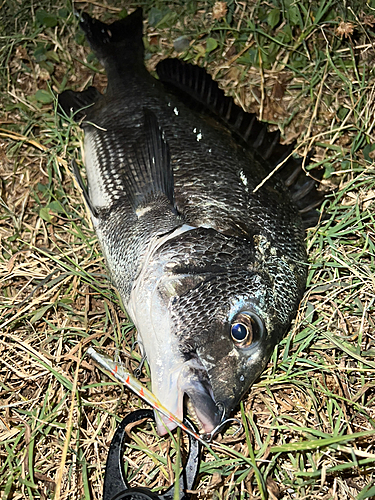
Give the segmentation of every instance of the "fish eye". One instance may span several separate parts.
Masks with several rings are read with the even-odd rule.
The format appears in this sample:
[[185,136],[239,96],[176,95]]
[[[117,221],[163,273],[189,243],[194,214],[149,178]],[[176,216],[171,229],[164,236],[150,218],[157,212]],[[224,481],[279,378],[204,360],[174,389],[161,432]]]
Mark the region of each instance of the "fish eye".
[[253,340],[261,334],[264,330],[264,326],[262,321],[260,317],[254,313],[250,312],[242,312],[235,316],[232,322],[231,327],[231,336],[233,340],[237,347],[247,347],[252,344]]

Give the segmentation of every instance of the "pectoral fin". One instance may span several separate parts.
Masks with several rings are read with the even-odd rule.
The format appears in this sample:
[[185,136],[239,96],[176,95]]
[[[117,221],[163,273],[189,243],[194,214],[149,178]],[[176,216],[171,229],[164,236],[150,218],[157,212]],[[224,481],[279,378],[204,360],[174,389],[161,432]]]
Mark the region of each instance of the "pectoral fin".
[[142,140],[138,143],[134,145],[128,159],[128,163],[125,170],[125,182],[128,199],[135,211],[152,203],[158,199],[167,198],[172,210],[175,211],[174,204],[174,183],[172,167],[168,145],[163,132],[154,113],[144,108],[144,131]]

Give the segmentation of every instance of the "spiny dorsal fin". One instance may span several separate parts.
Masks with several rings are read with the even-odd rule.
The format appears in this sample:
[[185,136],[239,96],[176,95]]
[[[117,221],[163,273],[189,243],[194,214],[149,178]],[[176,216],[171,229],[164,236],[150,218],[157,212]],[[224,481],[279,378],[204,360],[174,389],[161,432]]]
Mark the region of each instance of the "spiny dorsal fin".
[[72,114],[75,121],[80,122],[84,119],[87,114],[90,107],[96,103],[103,95],[94,87],[90,86],[85,90],[81,92],[76,92],[71,90],[67,90],[61,93],[58,97],[58,104],[60,109],[68,116]]
[[[183,98],[186,105],[200,112],[205,111],[213,115],[222,122],[245,145],[256,149],[269,165],[270,171],[285,160],[292,153],[295,143],[288,145],[283,145],[279,143],[280,131],[268,132],[266,123],[260,122],[253,113],[248,113],[234,103],[233,98],[225,96],[224,92],[206,71],[204,68],[186,63],[177,59],[166,59],[158,63],[156,70],[159,78],[166,88]],[[291,196],[298,208],[306,227],[310,227],[313,220],[318,221],[319,213],[314,209],[322,203],[324,194],[316,190],[317,180],[321,179],[323,172],[318,171],[313,173],[314,179],[306,175],[302,168],[302,161],[291,156],[280,169],[279,174],[283,179],[290,190]]]
[[163,130],[159,126],[158,121],[154,113],[144,108],[144,127],[143,140],[133,146],[132,150],[129,155],[125,172],[125,182],[128,199],[136,212],[140,207],[144,207],[161,196],[166,197],[170,204],[173,211],[175,211],[174,204],[174,183],[172,165],[168,145],[165,139]]
[[281,155],[281,150],[288,148],[279,144],[279,131],[271,133],[267,132],[267,124],[258,121],[255,114],[246,112],[236,105],[231,97],[225,96],[224,92],[205,70],[198,66],[185,63],[177,59],[166,59],[158,63],[156,70],[160,80],[166,87],[189,98],[188,106],[201,110],[201,106],[219,118],[247,144],[257,149],[264,159],[271,159],[276,146],[278,150],[278,160]]

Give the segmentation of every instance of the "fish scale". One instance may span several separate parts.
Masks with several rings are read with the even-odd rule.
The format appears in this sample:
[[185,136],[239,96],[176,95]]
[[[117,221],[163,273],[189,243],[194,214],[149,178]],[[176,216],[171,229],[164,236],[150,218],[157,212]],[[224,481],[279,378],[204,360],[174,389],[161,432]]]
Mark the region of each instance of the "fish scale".
[[[313,208],[319,199],[296,159],[290,158],[290,147],[278,144],[279,132],[268,133],[265,125],[236,106],[203,69],[172,59],[158,64],[159,81],[149,74],[143,64],[142,11],[138,9],[126,18],[107,25],[83,13],[81,26],[92,49],[107,71],[108,87],[104,96],[92,87],[83,92],[65,91],[59,98],[60,108],[68,114],[73,110],[85,133],[84,152],[88,186],[84,193],[112,280],[118,290],[125,308],[137,329],[140,347],[150,366],[152,393],[169,412],[182,422],[186,399],[192,405],[204,432],[211,433],[228,417],[265,368],[275,346],[287,331],[294,317],[305,288],[307,268],[303,223],[314,218]],[[160,435],[177,424],[163,417],[158,424]],[[267,177],[278,161],[285,162],[285,172]]]

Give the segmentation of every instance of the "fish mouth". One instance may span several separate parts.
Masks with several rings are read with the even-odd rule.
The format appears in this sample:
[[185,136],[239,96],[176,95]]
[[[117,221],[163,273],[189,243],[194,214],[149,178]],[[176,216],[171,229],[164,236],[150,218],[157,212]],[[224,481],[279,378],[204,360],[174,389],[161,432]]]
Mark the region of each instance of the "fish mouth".
[[[202,434],[210,434],[220,425],[223,415],[222,407],[216,403],[207,372],[199,360],[195,359],[184,363],[179,371],[177,381],[177,397],[163,403],[178,419],[183,420],[184,406],[185,401],[190,416],[195,420],[199,427]],[[157,428],[159,435],[163,435],[177,426],[161,414],[157,420]]]
[[220,407],[215,401],[210,383],[209,383],[206,371],[198,370],[190,368],[189,375],[184,381],[187,387],[182,388],[186,398],[187,403],[186,406],[191,417],[196,420],[201,429],[202,433],[209,434],[221,423],[222,411]]

